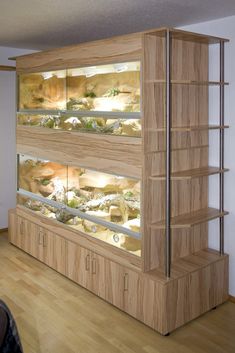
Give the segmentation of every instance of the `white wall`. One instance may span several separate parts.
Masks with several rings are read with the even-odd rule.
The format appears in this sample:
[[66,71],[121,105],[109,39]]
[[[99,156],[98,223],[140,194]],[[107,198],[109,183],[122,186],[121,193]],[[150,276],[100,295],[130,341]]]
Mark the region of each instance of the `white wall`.
[[[15,92],[16,84],[15,79],[16,75],[15,72],[8,72],[0,71],[0,229],[8,227],[7,214],[9,208],[15,207],[16,191],[16,184],[15,180],[16,170],[15,165],[16,167],[15,132],[15,105],[16,107],[15,98]],[[8,58],[25,54],[32,52],[33,51],[4,47],[0,47],[0,65],[8,65],[15,66],[15,61],[8,61]]]
[[[235,110],[235,67],[234,63],[235,51],[235,16],[184,27],[184,29],[192,31],[231,39],[229,43],[225,45],[225,80],[229,82],[229,87],[225,88],[226,105],[225,114],[225,121],[231,128],[225,132],[225,166],[231,170],[225,174],[225,209],[231,213],[225,217],[225,250],[230,256],[230,294],[235,296],[235,118],[234,114]],[[210,121],[215,122],[218,117],[218,88],[210,88],[211,103],[210,106]],[[218,161],[218,132],[210,132],[210,160],[212,166]],[[218,206],[218,176],[211,177],[209,194],[210,206]],[[210,52],[210,73],[212,78],[218,79],[218,49],[214,45]],[[218,229],[219,221],[212,221],[209,226],[210,234],[210,247],[218,247],[218,242],[219,236]],[[217,76],[214,72],[217,71]]]

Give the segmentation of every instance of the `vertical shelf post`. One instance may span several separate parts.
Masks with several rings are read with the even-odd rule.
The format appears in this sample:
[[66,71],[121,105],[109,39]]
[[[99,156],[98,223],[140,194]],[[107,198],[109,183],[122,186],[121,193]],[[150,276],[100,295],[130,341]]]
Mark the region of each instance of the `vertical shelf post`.
[[169,278],[171,274],[171,34],[169,29],[166,30],[165,47],[166,80],[165,95],[165,113],[166,135],[166,157],[165,164],[166,172],[165,195],[165,248],[165,275]]
[[[224,126],[224,71],[224,41],[220,41],[220,96],[220,126]],[[220,129],[220,141],[219,143],[220,147],[219,160],[220,170],[224,169],[224,129]],[[220,173],[220,180],[219,184],[220,190],[219,195],[220,193],[219,202],[220,212],[224,212],[224,173]],[[220,217],[220,242],[219,240],[220,254],[223,255],[224,253],[224,217]]]

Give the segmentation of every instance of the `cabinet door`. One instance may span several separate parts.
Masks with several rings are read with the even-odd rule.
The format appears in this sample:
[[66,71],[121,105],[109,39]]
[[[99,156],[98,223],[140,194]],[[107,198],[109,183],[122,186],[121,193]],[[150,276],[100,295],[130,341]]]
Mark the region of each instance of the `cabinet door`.
[[141,306],[141,299],[138,294],[140,286],[140,275],[136,272],[126,268],[118,264],[108,260],[106,260],[106,300],[116,306],[120,309],[137,318],[139,304]]
[[10,210],[8,216],[8,238],[10,242],[10,243],[14,243],[15,234],[17,230],[17,217],[14,211]]
[[37,232],[38,230],[37,238],[38,254],[37,258],[44,263],[51,267],[53,267],[54,254],[53,253],[53,234],[52,234],[44,228],[38,226]]
[[35,224],[30,222],[29,231],[28,239],[29,239],[28,249],[27,252],[34,257],[37,258],[39,257],[39,232],[40,228],[39,226]]
[[90,290],[102,298],[105,299],[106,295],[106,288],[105,267],[105,263],[106,261],[104,257],[91,252],[91,263],[90,267],[91,279],[91,285]]
[[[49,239],[53,238],[53,261],[52,266],[51,266],[50,261],[50,259],[48,265],[50,266],[60,273],[66,275],[66,265],[67,241],[63,238],[53,233],[53,234],[49,232],[48,235]],[[50,250],[48,256],[51,257],[51,252]]]
[[130,270],[129,269],[125,269],[124,278],[124,311],[133,316],[136,317],[138,316],[138,311],[139,311],[138,307],[141,303],[141,298],[139,298],[140,277],[138,273]]
[[13,234],[12,239],[12,243],[16,246],[20,248],[22,248],[22,238],[26,236],[25,232],[26,228],[26,220],[23,218],[19,216],[17,216],[16,221],[16,230]]
[[113,262],[108,260],[107,259],[105,265],[106,269],[105,273],[106,279],[106,294],[105,296],[106,300],[115,306],[122,310],[124,310],[124,300],[125,278],[125,271],[124,267]]
[[91,269],[91,252],[88,250],[72,242],[68,241],[67,244],[67,276],[74,281],[84,287],[88,289],[92,288],[91,287],[91,277],[90,273]]

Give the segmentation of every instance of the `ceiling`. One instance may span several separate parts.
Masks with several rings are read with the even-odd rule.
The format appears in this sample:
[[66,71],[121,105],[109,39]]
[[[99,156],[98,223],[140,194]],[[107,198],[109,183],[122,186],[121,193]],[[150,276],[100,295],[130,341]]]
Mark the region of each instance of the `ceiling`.
[[233,15],[235,12],[235,0],[0,0],[0,46],[4,46],[29,49],[44,49],[56,47],[109,37],[116,35],[140,31],[142,30],[164,26],[176,27]]

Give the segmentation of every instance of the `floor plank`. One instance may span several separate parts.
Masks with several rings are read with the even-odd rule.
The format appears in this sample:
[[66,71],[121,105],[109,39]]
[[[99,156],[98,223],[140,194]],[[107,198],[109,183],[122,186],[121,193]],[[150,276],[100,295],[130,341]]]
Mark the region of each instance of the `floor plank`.
[[235,303],[228,302],[179,329],[167,337],[163,337],[146,326],[125,314],[46,266],[8,243],[5,234],[0,234],[0,296],[9,305],[16,319],[24,348],[25,353],[207,353],[235,353]]

